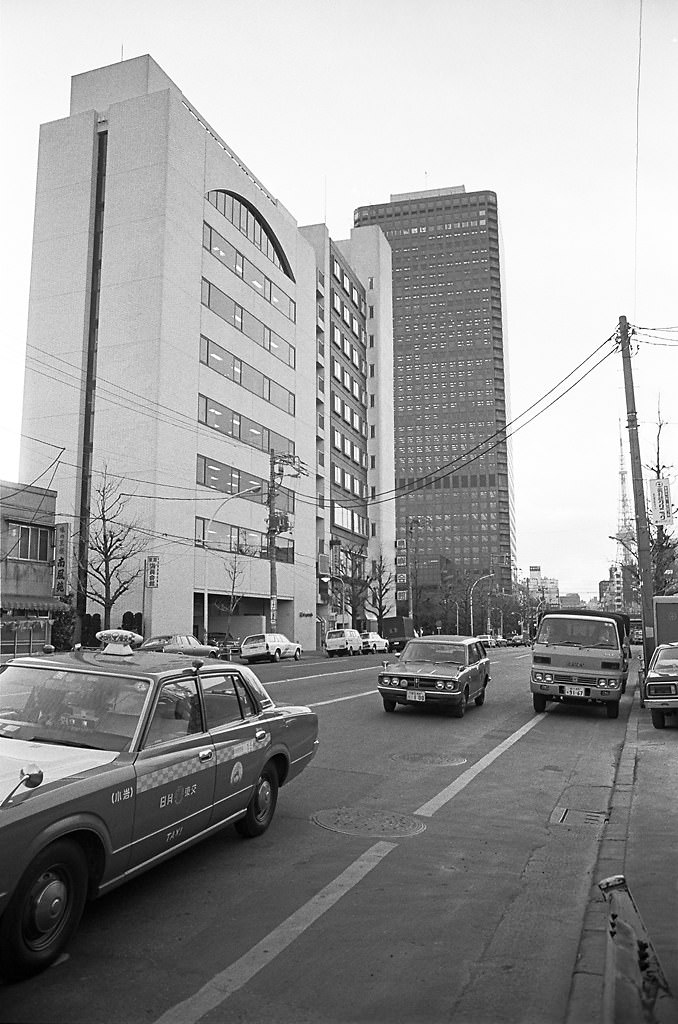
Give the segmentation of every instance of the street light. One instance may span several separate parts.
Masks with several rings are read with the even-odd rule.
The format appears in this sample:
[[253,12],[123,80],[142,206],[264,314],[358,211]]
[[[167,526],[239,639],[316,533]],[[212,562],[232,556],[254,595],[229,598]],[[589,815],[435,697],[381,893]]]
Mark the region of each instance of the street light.
[[204,563],[203,594],[203,644],[208,643],[208,540],[211,527],[217,514],[226,503],[234,498],[241,497],[248,494],[260,492],[262,489],[260,485],[256,485],[233,494],[229,495],[221,501],[210,518],[205,529],[203,541],[203,545],[205,550]]
[[473,603],[473,590],[478,583],[494,576],[494,573],[490,573],[475,580],[470,589],[470,615],[471,635],[474,636],[474,626]]

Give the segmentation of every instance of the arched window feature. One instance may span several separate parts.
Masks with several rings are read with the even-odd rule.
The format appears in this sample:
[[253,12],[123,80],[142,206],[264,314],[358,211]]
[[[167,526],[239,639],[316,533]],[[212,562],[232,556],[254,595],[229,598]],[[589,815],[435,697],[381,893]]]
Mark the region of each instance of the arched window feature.
[[282,247],[273,230],[261,213],[244,197],[234,192],[218,189],[207,192],[206,199],[244,235],[277,267],[292,281],[296,282],[291,267]]

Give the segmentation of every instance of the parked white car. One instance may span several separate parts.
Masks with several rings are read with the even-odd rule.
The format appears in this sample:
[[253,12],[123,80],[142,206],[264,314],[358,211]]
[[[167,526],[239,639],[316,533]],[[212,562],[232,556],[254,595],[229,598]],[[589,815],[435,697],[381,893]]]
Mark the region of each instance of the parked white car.
[[481,641],[486,649],[492,648],[497,646],[496,640],[491,636],[487,634],[480,635],[475,638]]
[[240,653],[241,658],[247,662],[259,660],[268,660],[276,662],[283,658],[293,658],[299,661],[302,652],[301,645],[295,641],[290,641],[285,635],[277,633],[252,634],[242,641]]
[[376,653],[378,652],[389,653],[389,641],[380,636],[377,632],[363,632],[359,635],[361,636],[363,653]]
[[325,639],[325,645],[327,653],[330,658],[336,655],[347,655],[351,656],[363,653],[363,645],[360,633],[357,630],[349,628],[329,629]]

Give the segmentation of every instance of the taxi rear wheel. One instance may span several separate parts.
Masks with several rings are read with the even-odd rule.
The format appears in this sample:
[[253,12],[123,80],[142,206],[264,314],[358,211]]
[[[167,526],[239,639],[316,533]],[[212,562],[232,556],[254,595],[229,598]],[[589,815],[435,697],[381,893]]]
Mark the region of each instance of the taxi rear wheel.
[[274,662],[278,662],[280,661],[281,653],[279,650],[275,650],[275,651],[271,656],[271,661]]
[[301,652],[299,648],[298,647],[295,651],[294,656],[294,660],[298,661],[301,657]]
[[36,857],[22,877],[0,922],[0,975],[7,981],[19,980],[46,968],[57,959],[75,931],[81,918],[87,896],[88,874],[86,858],[80,846],[69,840],[59,840],[49,846]]
[[247,838],[253,838],[263,834],[271,823],[277,802],[279,784],[277,772],[273,764],[269,763],[263,769],[258,779],[244,818],[240,819],[235,826],[240,835]]

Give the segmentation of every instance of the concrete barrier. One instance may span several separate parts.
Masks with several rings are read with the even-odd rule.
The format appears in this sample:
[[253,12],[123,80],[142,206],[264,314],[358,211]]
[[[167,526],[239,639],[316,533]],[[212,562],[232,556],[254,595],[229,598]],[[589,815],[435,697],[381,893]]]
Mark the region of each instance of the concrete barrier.
[[609,916],[603,984],[603,1011],[602,1024],[675,1024],[678,1020],[678,1005],[673,997],[649,935],[623,875],[615,875],[600,881],[598,885],[609,905]]

